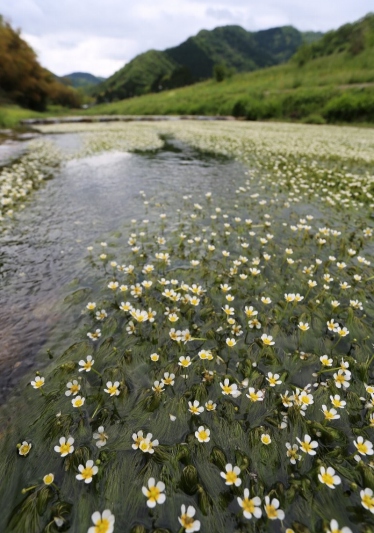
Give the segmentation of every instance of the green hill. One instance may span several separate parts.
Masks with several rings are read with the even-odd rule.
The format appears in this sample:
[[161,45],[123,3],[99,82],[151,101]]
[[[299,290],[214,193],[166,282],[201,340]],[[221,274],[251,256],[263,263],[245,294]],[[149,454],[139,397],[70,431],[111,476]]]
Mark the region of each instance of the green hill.
[[85,88],[97,85],[105,80],[105,78],[95,76],[89,73],[81,72],[73,72],[75,73],[68,74],[64,76],[59,78],[60,81],[67,84],[72,86],[75,88]]
[[[150,94],[104,105],[95,106],[88,112],[92,114],[136,114],[141,115],[154,114],[231,115],[242,116],[253,120],[262,119],[302,120],[308,122],[356,122],[360,121],[374,122],[374,15],[370,14],[360,20],[328,33],[320,41],[303,46],[287,63],[248,73],[237,74],[219,83],[212,79],[192,86]],[[276,42],[272,49],[276,50]]]
[[151,50],[136,57],[104,82],[98,85],[94,93],[100,101],[111,101],[148,93],[184,86],[212,77],[214,65],[223,64],[232,71],[241,72],[251,71],[281,63],[287,61],[303,43],[321,38],[322,34],[310,32],[305,34],[290,26],[281,27],[257,32],[249,32],[239,26],[226,26],[217,28],[211,31],[203,30],[178,46],[162,51]]

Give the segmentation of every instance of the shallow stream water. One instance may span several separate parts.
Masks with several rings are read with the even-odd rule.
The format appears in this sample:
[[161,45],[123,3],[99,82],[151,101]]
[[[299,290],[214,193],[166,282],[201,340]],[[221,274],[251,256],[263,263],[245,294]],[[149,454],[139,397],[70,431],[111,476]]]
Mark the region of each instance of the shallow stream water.
[[[192,194],[197,203],[202,184],[218,197],[230,193],[236,178],[242,180],[245,170],[243,166],[236,162],[203,156],[190,148],[175,141],[168,141],[163,149],[151,154],[132,154],[120,152],[109,152],[67,162],[52,180],[47,181],[40,189],[33,193],[24,210],[17,213],[12,227],[3,233],[0,255],[0,290],[2,303],[0,307],[0,400],[4,401],[9,392],[30,367],[39,368],[48,362],[48,353],[58,353],[73,342],[73,332],[79,310],[63,300],[72,292],[83,289],[87,295],[94,287],[92,267],[87,259],[87,246],[104,241],[108,241],[108,250],[116,244],[124,227],[128,228],[132,219],[144,220],[144,202],[156,196],[160,206],[160,215],[166,206],[178,208],[177,197],[181,199],[181,194]],[[81,147],[82,139],[78,134],[45,135],[66,153],[72,153]],[[12,143],[12,154],[19,155],[24,151],[26,143]],[[146,200],[139,193],[142,189],[146,192]]]

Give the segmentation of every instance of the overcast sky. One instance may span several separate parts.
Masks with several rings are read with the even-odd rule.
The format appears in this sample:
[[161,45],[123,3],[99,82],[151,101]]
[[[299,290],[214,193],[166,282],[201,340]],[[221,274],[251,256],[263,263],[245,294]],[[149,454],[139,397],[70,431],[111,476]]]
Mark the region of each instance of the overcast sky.
[[152,48],[160,50],[177,45],[200,30],[230,24],[238,24],[251,31],[284,25],[292,25],[301,30],[325,31],[336,28],[344,23],[355,21],[374,9],[373,0],[261,0],[176,0],[0,0],[0,12],[13,26],[21,29],[22,35],[38,54],[41,63],[57,75],[64,75],[78,70],[108,77],[138,54]]

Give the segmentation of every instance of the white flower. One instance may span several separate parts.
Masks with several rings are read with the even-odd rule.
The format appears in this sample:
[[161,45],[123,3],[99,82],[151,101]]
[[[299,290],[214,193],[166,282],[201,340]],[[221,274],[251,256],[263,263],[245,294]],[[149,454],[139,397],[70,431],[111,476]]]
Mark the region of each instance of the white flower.
[[104,426],[100,426],[97,431],[97,433],[95,433],[94,432],[93,437],[96,441],[97,439],[96,446],[99,448],[103,447],[106,444],[108,437],[104,430]]
[[265,511],[269,519],[274,520],[276,519],[283,520],[285,516],[285,514],[283,510],[279,509],[279,503],[278,499],[275,498],[270,501],[270,497],[269,496],[265,496]]
[[311,441],[311,437],[307,434],[305,434],[304,439],[304,441],[302,441],[298,438],[296,438],[300,444],[300,448],[303,452],[308,454],[311,455],[316,455],[316,451],[313,449],[318,447],[318,443],[315,441]]
[[204,410],[205,409],[201,406],[200,405],[199,401],[196,400],[192,403],[190,400],[188,403],[189,409],[188,409],[192,414],[196,415],[200,415]]
[[37,389],[42,387],[43,385],[44,387],[45,378],[43,377],[37,376],[36,375],[35,380],[31,381],[31,384],[34,389]]
[[348,388],[350,385],[349,381],[351,377],[351,375],[349,371],[345,371],[341,369],[338,372],[333,375],[335,382],[335,386],[338,388]]
[[360,491],[361,503],[364,508],[368,510],[372,513],[374,514],[374,503],[373,490],[369,488],[365,488],[365,489]]
[[198,440],[201,443],[205,443],[210,441],[210,431],[209,429],[204,427],[205,426],[199,426],[197,431],[195,432],[195,436]]
[[74,446],[71,445],[74,443],[74,438],[70,436],[69,436],[67,440],[64,436],[59,439],[59,446],[57,445],[53,448],[56,452],[60,453],[61,457],[65,457],[66,456],[74,451]]
[[77,380],[73,380],[72,382],[68,382],[66,386],[68,390],[66,392],[65,390],[65,395],[68,396],[72,395],[74,396],[79,392],[81,387]]
[[261,337],[261,339],[264,345],[269,346],[273,345],[276,343],[272,340],[273,338],[273,337],[269,335],[265,334],[264,333]]
[[96,475],[98,471],[98,467],[94,465],[94,461],[92,460],[88,460],[87,462],[86,460],[86,465],[80,465],[79,464],[78,469],[80,473],[76,475],[76,479],[81,480],[85,480],[83,481],[87,484],[91,482],[94,475]]
[[117,381],[113,383],[110,381],[109,380],[106,384],[106,386],[107,388],[103,390],[106,392],[111,396],[117,396],[120,394],[119,387],[120,383]]
[[200,521],[196,520],[193,518],[196,512],[195,508],[192,506],[188,506],[187,511],[185,505],[181,505],[181,515],[178,519],[181,525],[185,529],[185,533],[193,533],[200,530]]
[[321,483],[326,484],[329,488],[334,489],[337,484],[338,486],[341,482],[341,478],[339,476],[335,475],[335,470],[331,467],[326,468],[322,466],[321,468],[320,466],[320,473],[318,474],[318,478]]
[[244,498],[237,497],[238,503],[243,510],[243,514],[245,518],[250,519],[254,516],[256,518],[260,518],[262,515],[262,511],[260,507],[261,503],[261,499],[257,496],[251,499],[249,497],[249,489],[245,487],[244,492]]
[[222,385],[220,382],[220,386],[222,390],[222,394],[225,395],[230,395],[234,397],[234,398],[238,397],[241,393],[238,389],[237,385],[235,384],[229,384],[229,380],[227,377]]
[[88,372],[90,371],[94,363],[94,360],[93,360],[91,355],[87,355],[86,360],[80,360],[78,364],[83,368],[79,368],[79,372],[85,371]]
[[162,504],[165,502],[166,498],[165,494],[163,492],[165,489],[165,484],[160,480],[156,485],[154,477],[148,480],[148,488],[143,486],[142,489],[143,494],[148,498],[147,502],[147,506],[151,508],[155,507],[157,503]]
[[328,529],[326,533],[352,533],[351,529],[347,527],[344,527],[340,529],[339,526],[338,522],[334,519],[330,521],[330,529]]
[[85,398],[79,395],[72,399],[71,402],[74,408],[79,408],[83,406],[85,402]]
[[102,514],[98,512],[94,512],[91,517],[93,524],[95,525],[89,528],[87,533],[113,533],[114,529],[115,518],[113,514],[112,514],[110,510],[104,510]]
[[364,442],[364,438],[362,436],[358,436],[356,441],[353,443],[357,449],[358,452],[362,455],[373,455],[374,451],[373,449],[373,445],[370,441],[366,440]]
[[226,464],[225,468],[226,472],[220,472],[221,477],[225,479],[226,486],[227,485],[231,485],[240,486],[242,482],[242,481],[239,477],[239,476],[241,472],[240,468],[237,466],[233,467],[232,464],[228,463],[230,464]]
[[296,452],[298,452],[298,448],[297,444],[293,444],[292,447],[290,443],[286,443],[287,453],[287,457],[289,457],[291,464],[296,464],[296,460],[300,460],[301,459],[301,455]]

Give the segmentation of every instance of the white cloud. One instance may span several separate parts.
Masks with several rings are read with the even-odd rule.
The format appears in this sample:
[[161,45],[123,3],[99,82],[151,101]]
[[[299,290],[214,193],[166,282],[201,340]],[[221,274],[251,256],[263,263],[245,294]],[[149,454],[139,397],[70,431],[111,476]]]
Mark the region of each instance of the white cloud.
[[12,25],[21,28],[24,36],[37,51],[42,64],[57,74],[64,74],[78,70],[108,76],[138,54],[152,48],[160,50],[177,45],[202,29],[212,29],[218,25],[238,24],[251,31],[289,24],[303,30],[318,30],[325,31],[361,17],[372,9],[372,0],[316,0],[308,3],[303,0],[253,0],[157,0],[70,0],[9,0],[1,9],[2,14],[11,21]]
[[[73,72],[80,71],[89,72],[95,75],[107,77],[120,68],[129,61],[136,55],[137,45],[135,41],[125,39],[92,37],[81,41],[77,41],[74,35],[64,34],[60,34],[56,36],[48,34],[41,37],[36,37],[25,33],[24,37],[30,44],[38,54],[41,63],[46,66],[53,65],[50,69],[56,74],[62,76]],[[67,45],[64,43],[71,43]]]

